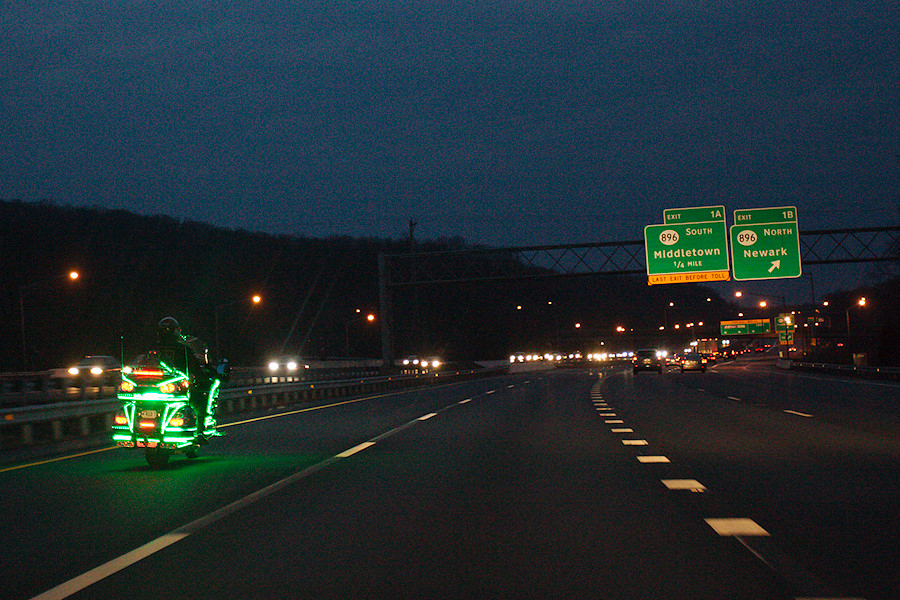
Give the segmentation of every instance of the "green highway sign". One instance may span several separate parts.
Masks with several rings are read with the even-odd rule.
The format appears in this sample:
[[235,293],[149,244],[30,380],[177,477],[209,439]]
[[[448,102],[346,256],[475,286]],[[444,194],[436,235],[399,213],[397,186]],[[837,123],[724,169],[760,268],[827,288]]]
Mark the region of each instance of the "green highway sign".
[[724,222],[726,212],[724,206],[708,206],[704,207],[695,207],[672,209],[664,209],[664,224],[686,223]]
[[798,223],[796,206],[767,208],[734,210],[734,224],[730,229],[733,274],[735,280],[751,280],[801,277],[801,267]]
[[727,232],[724,206],[710,207],[697,207],[678,209],[668,209],[664,211],[664,224],[645,226],[645,246],[648,281],[650,285],[658,284],[709,281],[726,281],[730,279]]
[[720,333],[722,336],[743,335],[755,335],[771,333],[771,323],[769,319],[754,319],[752,320],[746,320],[724,321],[720,321]]
[[796,324],[792,315],[785,313],[780,313],[776,318],[776,331],[782,332],[783,331],[792,331],[796,328]]

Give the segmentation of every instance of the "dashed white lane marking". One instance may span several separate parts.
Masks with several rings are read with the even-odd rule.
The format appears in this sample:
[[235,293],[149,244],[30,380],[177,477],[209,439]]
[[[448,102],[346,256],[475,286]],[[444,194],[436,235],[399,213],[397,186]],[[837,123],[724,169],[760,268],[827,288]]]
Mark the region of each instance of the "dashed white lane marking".
[[339,458],[346,458],[364,450],[374,445],[376,443],[369,441],[358,445],[343,452],[337,455],[335,455]]
[[634,431],[633,429],[629,428],[612,428],[611,431],[613,433],[633,433]]
[[489,390],[484,393],[487,395],[496,393],[497,390]]
[[739,398],[731,396],[728,396],[727,398],[733,401],[740,402],[742,402],[743,401]]
[[609,413],[601,413],[600,416],[603,417],[614,417],[618,416],[616,414],[612,412],[607,412]]
[[784,410],[785,413],[803,417],[807,418],[811,418],[814,416],[811,414],[809,414],[795,411],[791,410]]
[[696,480],[690,479],[669,479],[661,481],[669,490],[688,490],[694,492],[702,492],[707,489],[705,486]]
[[671,462],[668,458],[664,456],[657,455],[655,456],[638,456],[637,459],[640,462],[646,464],[666,464]]
[[630,439],[626,440],[622,440],[623,445],[630,446],[645,446],[649,445],[647,440],[635,439]]
[[511,389],[515,387],[515,385],[511,385],[513,384],[507,386],[507,389]]
[[620,419],[609,419],[604,421],[607,424],[624,424],[624,421]]
[[[32,600],[62,600],[98,582],[187,537],[196,531],[265,497],[293,483],[316,473],[335,463],[339,459],[346,458],[375,445],[377,441],[383,440],[412,426],[416,423],[435,417],[439,413],[430,413],[415,420],[387,431],[370,440],[290,475],[191,522],[142,546],[34,597]],[[472,397],[457,403],[462,404],[470,402]],[[492,393],[496,390],[485,392]]]
[[745,518],[708,518],[704,520],[721,536],[770,536],[768,532],[751,519]]

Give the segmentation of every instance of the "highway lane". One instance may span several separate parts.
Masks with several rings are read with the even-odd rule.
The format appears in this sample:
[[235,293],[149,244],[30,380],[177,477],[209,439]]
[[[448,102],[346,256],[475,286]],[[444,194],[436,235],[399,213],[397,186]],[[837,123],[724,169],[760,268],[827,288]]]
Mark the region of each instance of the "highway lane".
[[[140,451],[116,448],[18,470],[6,464],[0,473],[0,529],[3,533],[3,550],[0,554],[0,573],[13,574],[0,581],[0,598],[29,597],[90,569],[261,488],[420,415],[420,411],[441,406],[441,395],[425,389],[318,404],[322,407],[299,405],[281,412],[293,413],[277,418],[278,411],[243,416],[234,424],[226,423],[226,436],[213,441],[194,462],[177,456],[165,471],[149,471]],[[461,385],[473,394],[497,383],[475,381]]]
[[[87,572],[95,582],[71,598],[172,597],[175,593],[199,598],[424,596],[670,598],[898,597],[896,580],[886,565],[897,556],[897,443],[889,431],[843,426],[828,420],[785,413],[781,405],[753,400],[748,393],[773,376],[763,365],[722,365],[706,374],[563,371],[517,375],[370,398],[236,424],[197,461],[177,460],[163,472],[147,471],[139,454],[119,449],[0,474],[0,523],[7,552],[0,554],[2,597],[27,598]],[[744,517],[765,528],[769,536],[720,537],[706,519]],[[136,564],[97,575],[90,571],[154,540],[157,544]],[[705,491],[666,488],[693,478]],[[637,460],[666,455],[667,464]],[[867,544],[884,556],[866,556]]]
[[762,554],[775,570],[822,592],[869,598],[900,598],[900,581],[895,566],[900,556],[900,409],[900,384],[777,370],[771,362],[739,361],[717,366],[705,375],[672,372],[662,377],[623,376],[608,381],[620,400],[619,412],[648,440],[654,450],[671,458],[671,463],[656,466],[660,477],[690,476],[709,488],[696,503],[701,511],[751,515],[772,537],[745,540],[754,552]]

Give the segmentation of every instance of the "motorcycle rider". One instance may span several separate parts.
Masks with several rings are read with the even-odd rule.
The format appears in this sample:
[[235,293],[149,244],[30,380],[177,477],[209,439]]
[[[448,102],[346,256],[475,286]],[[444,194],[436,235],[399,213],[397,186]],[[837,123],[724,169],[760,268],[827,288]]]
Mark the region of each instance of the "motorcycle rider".
[[209,394],[216,372],[209,364],[206,344],[198,338],[185,336],[178,321],[172,317],[165,317],[158,323],[157,330],[159,345],[159,356],[167,364],[190,376],[190,403],[195,415],[198,437],[204,437]]

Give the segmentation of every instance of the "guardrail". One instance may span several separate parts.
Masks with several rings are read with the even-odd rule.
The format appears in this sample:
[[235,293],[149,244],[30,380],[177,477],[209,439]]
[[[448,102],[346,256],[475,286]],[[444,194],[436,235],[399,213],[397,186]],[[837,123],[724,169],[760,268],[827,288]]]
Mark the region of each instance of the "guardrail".
[[[115,396],[119,375],[118,370],[101,379],[77,381],[66,374],[60,374],[61,369],[36,372],[16,373],[0,373],[0,409],[81,400],[98,399]],[[230,387],[310,381],[320,381],[377,376],[381,370],[379,361],[346,361],[342,363],[319,363],[313,368],[302,368],[292,373],[274,372],[262,367],[236,367],[232,369]]]
[[[218,414],[225,415],[250,411],[261,408],[289,405],[304,402],[442,383],[456,379],[466,379],[495,375],[507,372],[508,366],[490,368],[440,371],[431,373],[399,374],[326,380],[270,381],[284,377],[264,377],[251,379],[269,379],[254,384],[230,387],[220,390]],[[114,397],[27,405],[0,409],[0,449],[85,437],[110,430],[115,413],[120,409],[121,403]]]
[[844,365],[795,361],[779,360],[778,367],[797,370],[817,371],[869,378],[876,379],[900,379],[900,368],[894,367],[861,366],[853,365]]

